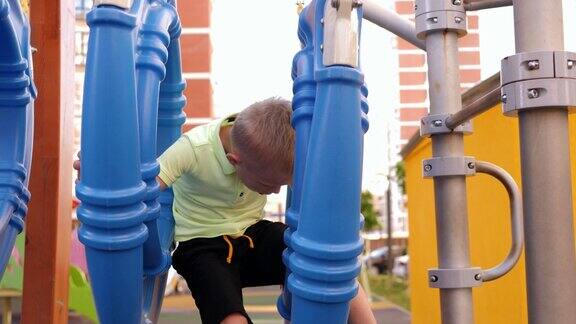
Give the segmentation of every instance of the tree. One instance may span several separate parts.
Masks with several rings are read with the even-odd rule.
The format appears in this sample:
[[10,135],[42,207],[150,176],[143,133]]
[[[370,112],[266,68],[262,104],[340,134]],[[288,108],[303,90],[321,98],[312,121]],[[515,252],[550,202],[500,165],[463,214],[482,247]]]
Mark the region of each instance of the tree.
[[405,166],[403,161],[399,161],[395,166],[396,180],[402,194],[406,194],[405,172]]
[[373,200],[373,195],[368,191],[364,191],[361,195],[361,212],[364,217],[364,231],[369,231],[378,228],[382,228],[378,221],[376,213],[374,209]]

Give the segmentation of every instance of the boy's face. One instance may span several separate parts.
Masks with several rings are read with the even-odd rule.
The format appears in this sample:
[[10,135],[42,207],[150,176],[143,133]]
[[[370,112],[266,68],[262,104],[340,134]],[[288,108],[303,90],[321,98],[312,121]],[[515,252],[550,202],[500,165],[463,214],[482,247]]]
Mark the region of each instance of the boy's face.
[[259,161],[241,160],[237,154],[228,154],[229,161],[234,165],[237,174],[241,181],[250,189],[261,194],[265,195],[273,193],[279,193],[281,186],[288,184],[291,179],[291,174],[288,172],[279,172],[272,167],[273,166],[260,165]]

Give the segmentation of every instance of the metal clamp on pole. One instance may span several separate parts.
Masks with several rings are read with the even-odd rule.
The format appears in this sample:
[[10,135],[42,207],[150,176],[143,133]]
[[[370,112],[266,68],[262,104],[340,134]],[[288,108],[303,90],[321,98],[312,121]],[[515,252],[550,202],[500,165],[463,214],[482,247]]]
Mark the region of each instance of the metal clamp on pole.
[[132,8],[133,0],[94,0],[93,5],[93,7],[97,7],[101,5],[110,5],[118,7],[124,9],[128,9]]
[[431,31],[446,30],[454,31],[461,37],[467,34],[467,27],[466,14],[462,0],[416,0],[415,9],[416,28],[417,38],[424,39],[426,34]]
[[428,178],[448,176],[471,176],[476,174],[476,165],[474,157],[460,156],[456,156],[454,157],[440,157],[423,160],[423,177]]
[[326,66],[339,65],[344,65],[352,67],[358,67],[358,18],[355,11],[352,15],[354,9],[362,5],[362,0],[328,0],[325,5],[324,18],[323,22],[324,26],[324,44],[322,44],[323,58],[323,63]]
[[477,267],[471,267],[473,268],[449,269],[429,269],[428,271],[429,287],[434,288],[450,289],[451,288],[470,288],[480,286],[482,282],[481,268]]
[[415,28],[414,22],[404,18],[394,11],[387,8],[377,0],[364,0],[362,7],[363,7],[363,18],[387,30],[405,40],[420,49],[425,50],[425,42],[422,40],[417,38]]
[[421,119],[420,132],[420,137],[429,136],[434,134],[455,133],[462,133],[468,135],[472,133],[472,126],[471,121],[467,121],[457,126],[452,129],[448,127],[446,121],[452,115],[448,114],[438,114],[434,115],[427,115]]
[[518,110],[551,107],[566,106],[571,107],[576,106],[576,53],[561,51],[543,51],[541,52],[524,52],[504,58],[501,62],[501,82],[502,86],[501,95],[504,115],[516,117]]
[[512,243],[508,254],[504,261],[494,267],[487,270],[483,270],[481,277],[482,281],[489,281],[494,280],[508,273],[514,266],[517,262],[521,254],[524,245],[523,222],[523,217],[522,200],[520,191],[512,176],[503,169],[493,164],[487,162],[479,161],[476,164],[476,171],[480,173],[484,173],[492,176],[502,183],[507,191],[510,198],[511,221],[512,237]]

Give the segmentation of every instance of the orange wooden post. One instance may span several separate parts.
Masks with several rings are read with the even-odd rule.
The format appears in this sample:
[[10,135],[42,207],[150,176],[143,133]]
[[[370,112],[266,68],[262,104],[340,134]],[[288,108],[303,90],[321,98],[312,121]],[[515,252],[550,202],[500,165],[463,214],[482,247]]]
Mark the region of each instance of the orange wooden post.
[[74,1],[60,0],[32,1],[30,15],[32,35],[32,46],[38,49],[34,56],[34,78],[38,91],[35,107],[35,125],[32,170],[29,187],[32,195],[26,220],[26,238],[22,316],[22,324],[48,323],[60,324],[68,322],[68,274],[70,247],[71,217],[74,83]]

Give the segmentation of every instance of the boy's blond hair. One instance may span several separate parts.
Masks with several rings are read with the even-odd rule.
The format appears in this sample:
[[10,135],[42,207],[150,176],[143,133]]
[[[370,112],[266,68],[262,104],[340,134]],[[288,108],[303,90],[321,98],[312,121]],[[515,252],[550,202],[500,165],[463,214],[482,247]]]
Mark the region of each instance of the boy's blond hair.
[[292,111],[291,106],[291,102],[285,99],[272,97],[255,103],[246,108],[238,114],[231,130],[231,139],[232,145],[235,150],[239,151],[243,159],[249,159],[252,161],[257,161],[260,166],[269,166],[281,172],[292,172],[294,149],[294,131],[290,125]]

